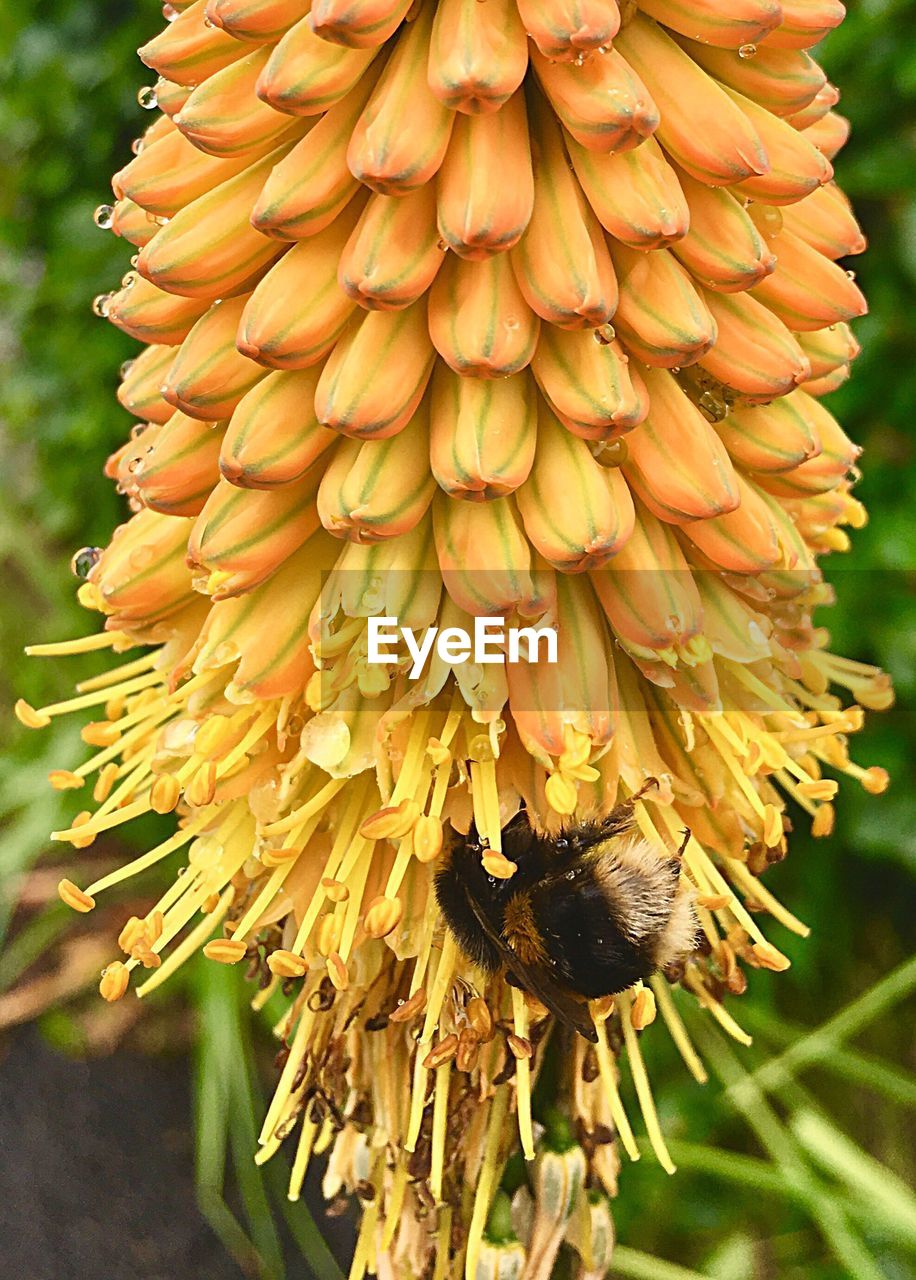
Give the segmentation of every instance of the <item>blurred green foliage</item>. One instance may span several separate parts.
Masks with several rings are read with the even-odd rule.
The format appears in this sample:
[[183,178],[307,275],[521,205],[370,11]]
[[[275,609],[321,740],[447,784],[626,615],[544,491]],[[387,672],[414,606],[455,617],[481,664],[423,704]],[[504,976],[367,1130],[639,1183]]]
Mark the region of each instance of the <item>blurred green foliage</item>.
[[[758,973],[738,1013],[757,1040],[750,1052],[727,1045],[703,1026],[693,1027],[715,1079],[703,1090],[689,1080],[664,1036],[645,1037],[662,1121],[682,1170],[671,1182],[649,1158],[626,1170],[615,1214],[622,1241],[618,1274],[653,1277],[703,1274],[725,1280],[900,1276],[911,1275],[912,1207],[899,1180],[913,1179],[913,1146],[902,1139],[902,1117],[914,1101],[913,1085],[899,1068],[906,1058],[914,974],[904,963],[913,916],[908,877],[916,860],[916,799],[911,770],[916,727],[909,707],[916,688],[916,472],[912,423],[916,408],[916,48],[904,35],[916,29],[915,0],[864,0],[820,52],[855,131],[836,168],[872,243],[868,255],[849,264],[870,298],[871,314],[856,326],[864,349],[853,378],[829,403],[865,451],[859,496],[872,512],[872,523],[855,535],[854,553],[827,564],[839,601],[825,616],[839,651],[889,668],[899,688],[898,708],[872,720],[856,746],[857,759],[889,767],[896,785],[877,801],[846,785],[838,802],[838,831],[830,841],[811,841],[800,823],[791,858],[773,871],[769,886],[814,928],[812,940],[775,937],[793,958],[793,970],[777,981]],[[149,0],[22,0],[5,10],[0,37],[0,388],[0,427],[3,433],[0,539],[7,605],[0,623],[0,693],[4,703],[21,694],[37,704],[58,695],[86,667],[24,660],[24,642],[87,632],[92,625],[76,604],[67,560],[76,546],[104,542],[123,510],[100,466],[132,425],[113,397],[118,367],[135,345],[91,313],[91,297],[115,284],[127,267],[125,245],[94,227],[91,211],[108,197],[108,177],[128,159],[130,141],[149,121],[136,103],[137,88],[151,80],[132,53],[159,24],[159,8]],[[6,754],[0,796],[8,827],[0,837],[0,893],[7,904],[58,815],[43,774],[75,758],[75,733],[68,727],[50,737],[10,731],[8,718],[0,731]],[[218,1194],[227,1139],[206,1063],[218,1050],[213,981],[192,973],[183,990],[202,1007],[198,1068],[201,1193],[217,1219],[226,1210]],[[266,1260],[261,1274],[277,1275],[279,1240],[257,1217],[263,1209],[245,1159],[237,1160],[254,1241]],[[842,1025],[816,1040],[804,1061],[750,1077],[772,1055],[807,1043],[808,1030],[838,1012]],[[58,913],[30,945],[39,951],[63,924]],[[250,1107],[253,1076],[246,1065],[237,1086]],[[225,1226],[227,1242],[242,1251],[234,1226]],[[668,1271],[646,1252],[677,1263]]]

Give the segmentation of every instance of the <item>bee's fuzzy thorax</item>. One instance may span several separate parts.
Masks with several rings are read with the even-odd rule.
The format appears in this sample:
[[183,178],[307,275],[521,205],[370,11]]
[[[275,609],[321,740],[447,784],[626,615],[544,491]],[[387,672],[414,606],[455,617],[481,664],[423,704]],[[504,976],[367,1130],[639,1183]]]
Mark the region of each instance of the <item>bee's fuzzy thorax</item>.
[[660,856],[659,849],[638,835],[611,840],[594,851],[594,873],[606,896],[623,933],[636,943],[657,934],[667,918],[678,887],[679,867],[677,861]]
[[595,856],[595,874],[607,897],[621,931],[636,945],[648,947],[656,966],[661,967],[688,954],[694,949],[697,926],[691,892],[681,884],[680,860],[662,855],[657,846],[635,834],[608,842]]

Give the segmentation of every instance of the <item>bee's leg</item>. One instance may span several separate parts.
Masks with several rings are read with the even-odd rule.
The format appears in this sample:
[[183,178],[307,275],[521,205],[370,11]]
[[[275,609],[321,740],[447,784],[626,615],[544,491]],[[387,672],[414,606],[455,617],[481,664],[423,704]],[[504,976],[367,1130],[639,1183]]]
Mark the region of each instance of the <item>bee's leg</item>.
[[657,790],[660,785],[659,780],[654,777],[648,777],[641,787],[632,795],[627,803],[634,804],[644,796],[650,790]]
[[650,776],[638,790],[625,800],[617,804],[596,826],[601,840],[614,836],[626,834],[633,829],[635,825],[634,813],[636,803],[649,791],[659,787],[659,781],[655,778]]
[[682,859],[692,835],[691,829],[685,827],[683,834],[683,838],[677,853],[677,858]]

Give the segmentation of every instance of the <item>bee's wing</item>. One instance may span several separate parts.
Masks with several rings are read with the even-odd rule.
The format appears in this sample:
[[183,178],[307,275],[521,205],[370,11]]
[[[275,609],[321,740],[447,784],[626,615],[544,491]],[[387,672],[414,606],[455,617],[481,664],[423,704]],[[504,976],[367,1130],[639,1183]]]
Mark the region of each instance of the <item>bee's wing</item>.
[[563,1024],[595,1044],[597,1043],[597,1033],[588,1012],[588,1006],[551,977],[547,971],[536,965],[523,964],[512,948],[508,947],[481,911],[475,911],[478,922],[505,962],[509,984],[538,998]]
[[483,912],[474,904],[474,912],[480,927],[499,952],[505,962],[511,984],[536,996],[561,1022],[593,1043],[597,1042],[598,1037],[586,1004],[576,998],[563,986],[554,980],[544,968],[524,964],[494,928]]
[[586,1004],[576,998],[564,987],[554,981],[544,970],[521,965],[515,953],[503,945],[502,950],[509,968],[509,983],[532,993],[565,1025],[593,1043],[597,1043],[598,1037]]

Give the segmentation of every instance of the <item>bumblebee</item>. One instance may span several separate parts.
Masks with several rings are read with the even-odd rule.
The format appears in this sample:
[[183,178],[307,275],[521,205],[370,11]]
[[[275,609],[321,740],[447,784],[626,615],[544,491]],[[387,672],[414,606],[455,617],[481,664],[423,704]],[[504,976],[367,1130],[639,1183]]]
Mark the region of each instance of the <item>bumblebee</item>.
[[503,852],[518,868],[509,879],[499,879],[487,873],[481,860],[486,848],[473,824],[465,838],[456,832],[443,854],[435,879],[436,899],[446,923],[469,958],[488,974],[504,970],[507,982],[536,996],[561,1022],[593,1042],[598,1039],[585,1001],[619,993],[658,969],[683,960],[697,945],[697,924],[690,892],[680,886],[681,858],[664,856],[640,835],[634,820],[634,804],[642,791],[603,817],[566,826],[556,836],[537,832],[523,808],[502,831]]

